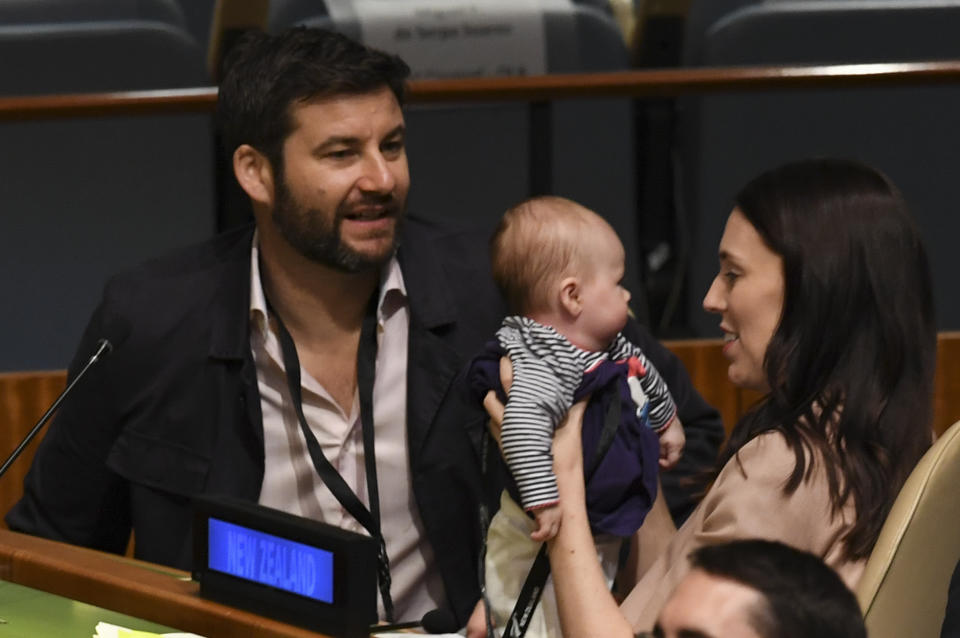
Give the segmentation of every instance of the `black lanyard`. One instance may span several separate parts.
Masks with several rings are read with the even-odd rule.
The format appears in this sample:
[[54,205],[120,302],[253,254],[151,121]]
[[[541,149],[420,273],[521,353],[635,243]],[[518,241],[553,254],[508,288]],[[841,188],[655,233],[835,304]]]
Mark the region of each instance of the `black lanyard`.
[[[550,574],[550,567],[546,543],[543,543],[531,566],[502,634],[502,638],[523,638],[532,619],[532,615],[539,601],[547,579]],[[605,414],[603,429],[593,456],[585,470],[584,483],[588,484],[611,446],[621,422],[621,405],[618,390],[615,385]],[[486,597],[485,574],[486,531],[489,525],[489,518],[485,506],[481,503],[481,522],[484,527],[484,542],[481,551],[480,575],[481,579],[481,593],[486,604],[487,614],[487,638],[496,637],[490,613],[490,604]],[[482,470],[486,474],[487,439],[491,436],[486,436],[482,450]]]
[[377,353],[377,305],[379,294],[376,290],[369,302],[363,319],[357,357],[357,374],[366,476],[370,509],[368,510],[325,456],[315,436],[308,425],[303,412],[301,388],[300,365],[294,342],[278,314],[270,308],[277,323],[279,339],[290,393],[312,462],[319,476],[339,502],[368,532],[379,543],[378,570],[378,580],[387,622],[394,622],[393,602],[390,593],[391,580],[388,557],[380,523],[380,511],[374,442],[373,399],[373,390]]

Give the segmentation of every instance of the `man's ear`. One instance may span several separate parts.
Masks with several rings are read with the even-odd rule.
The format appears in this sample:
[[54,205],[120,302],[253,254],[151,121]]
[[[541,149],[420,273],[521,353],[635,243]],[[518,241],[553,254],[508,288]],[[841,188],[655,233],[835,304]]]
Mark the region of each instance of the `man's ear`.
[[252,200],[269,208],[273,208],[275,191],[273,171],[267,158],[259,151],[247,144],[243,144],[236,149],[233,155],[233,170],[239,184]]
[[576,319],[581,313],[583,309],[583,305],[581,293],[581,283],[579,278],[570,276],[563,279],[560,283],[560,305],[563,311],[567,313],[571,318]]

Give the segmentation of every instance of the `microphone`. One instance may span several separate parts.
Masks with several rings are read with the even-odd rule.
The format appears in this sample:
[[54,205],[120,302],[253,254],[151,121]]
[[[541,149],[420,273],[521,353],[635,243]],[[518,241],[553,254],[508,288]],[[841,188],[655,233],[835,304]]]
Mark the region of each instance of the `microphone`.
[[0,467],[0,478],[4,475],[11,465],[18,457],[55,412],[63,400],[77,383],[93,365],[112,351],[113,347],[108,339],[99,339],[96,350],[89,360],[71,382],[59,395],[50,407],[16,448]]
[[386,633],[401,630],[422,627],[427,634],[438,634],[455,633],[459,628],[457,621],[449,610],[444,608],[440,608],[426,612],[420,621],[412,621],[389,624],[375,625],[370,626],[369,633]]

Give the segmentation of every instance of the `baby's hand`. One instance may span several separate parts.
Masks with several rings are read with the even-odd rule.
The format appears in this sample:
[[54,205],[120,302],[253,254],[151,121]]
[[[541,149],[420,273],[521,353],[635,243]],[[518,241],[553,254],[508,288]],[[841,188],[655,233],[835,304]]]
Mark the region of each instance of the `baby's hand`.
[[531,533],[531,539],[538,542],[544,542],[555,537],[559,530],[561,519],[561,510],[558,504],[537,508],[534,512],[536,526],[535,530]]
[[685,442],[685,435],[682,424],[677,416],[675,416],[659,434],[660,440],[660,453],[659,464],[662,469],[669,469],[675,466],[681,457]]

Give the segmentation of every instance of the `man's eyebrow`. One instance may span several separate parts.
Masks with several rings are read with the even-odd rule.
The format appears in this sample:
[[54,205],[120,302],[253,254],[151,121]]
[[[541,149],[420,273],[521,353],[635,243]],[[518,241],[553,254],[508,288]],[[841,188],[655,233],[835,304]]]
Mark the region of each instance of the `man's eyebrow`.
[[[330,136],[313,149],[313,154],[321,154],[325,151],[333,147],[340,146],[346,146],[350,147],[358,145],[362,142],[358,137],[350,136]],[[405,134],[405,124],[399,124],[385,135],[383,139],[388,139]]]
[[398,135],[405,135],[405,124],[399,124],[393,129],[384,136],[384,139],[388,139],[394,137]]
[[359,138],[348,136],[330,136],[313,149],[313,154],[321,154],[325,151],[333,147],[340,146],[356,146],[359,142]]
[[699,630],[693,629],[681,629],[677,634],[677,638],[714,638],[711,635]]

